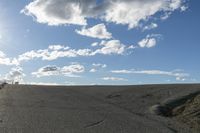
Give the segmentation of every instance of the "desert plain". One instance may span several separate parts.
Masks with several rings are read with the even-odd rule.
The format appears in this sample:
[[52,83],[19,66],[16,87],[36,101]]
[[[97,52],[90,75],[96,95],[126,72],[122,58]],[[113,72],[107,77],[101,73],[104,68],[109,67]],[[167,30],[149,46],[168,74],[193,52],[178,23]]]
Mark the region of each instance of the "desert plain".
[[26,85],[6,85],[0,89],[0,132],[3,133],[200,133],[200,84],[173,84],[171,85],[146,85],[124,86],[48,86]]

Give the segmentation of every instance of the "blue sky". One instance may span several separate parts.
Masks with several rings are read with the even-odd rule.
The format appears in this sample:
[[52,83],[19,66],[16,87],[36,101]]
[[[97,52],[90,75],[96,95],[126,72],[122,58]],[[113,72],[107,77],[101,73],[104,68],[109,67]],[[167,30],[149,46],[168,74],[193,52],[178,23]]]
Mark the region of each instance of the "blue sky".
[[146,84],[169,83],[196,83],[200,81],[200,64],[198,60],[200,56],[199,34],[199,25],[200,21],[199,10],[199,2],[194,0],[145,0],[141,1],[137,0],[103,0],[82,0],[78,1],[68,0],[59,0],[55,1],[51,0],[24,0],[16,1],[0,0],[0,63],[0,79],[10,81],[14,80],[27,84],[60,84],[68,85],[115,84]]

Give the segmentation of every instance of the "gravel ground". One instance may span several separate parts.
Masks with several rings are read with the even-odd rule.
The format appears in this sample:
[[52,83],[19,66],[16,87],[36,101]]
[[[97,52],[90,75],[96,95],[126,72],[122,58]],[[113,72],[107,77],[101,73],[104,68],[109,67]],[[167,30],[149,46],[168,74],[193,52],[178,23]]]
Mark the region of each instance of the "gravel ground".
[[[4,133],[83,133],[159,133],[186,133],[199,132],[199,107],[200,100],[199,95],[188,97],[188,95],[200,91],[200,85],[196,84],[197,85],[155,85],[133,86],[67,86],[69,87],[62,86],[41,86],[19,85],[7,85],[2,89],[0,91],[0,132]],[[170,107],[167,111],[169,111],[171,115],[165,116],[159,106]],[[181,97],[187,98],[180,101]],[[160,111],[160,114],[154,111]]]

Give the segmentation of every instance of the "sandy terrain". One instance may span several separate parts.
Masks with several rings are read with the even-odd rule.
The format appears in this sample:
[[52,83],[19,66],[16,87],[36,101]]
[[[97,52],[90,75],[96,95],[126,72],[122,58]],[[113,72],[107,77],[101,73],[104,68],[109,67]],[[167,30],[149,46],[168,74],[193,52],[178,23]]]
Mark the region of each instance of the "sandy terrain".
[[75,87],[49,86],[7,85],[2,89],[0,91],[0,133],[7,133],[196,133],[200,131],[200,85],[156,85],[134,86],[79,86]]

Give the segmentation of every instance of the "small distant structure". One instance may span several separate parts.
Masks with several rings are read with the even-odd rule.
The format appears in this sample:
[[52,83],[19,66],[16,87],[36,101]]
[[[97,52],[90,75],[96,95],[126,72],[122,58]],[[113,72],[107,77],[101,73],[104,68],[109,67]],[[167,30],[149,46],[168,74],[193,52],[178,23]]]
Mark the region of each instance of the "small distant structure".
[[15,82],[15,85],[19,85],[19,82]]

